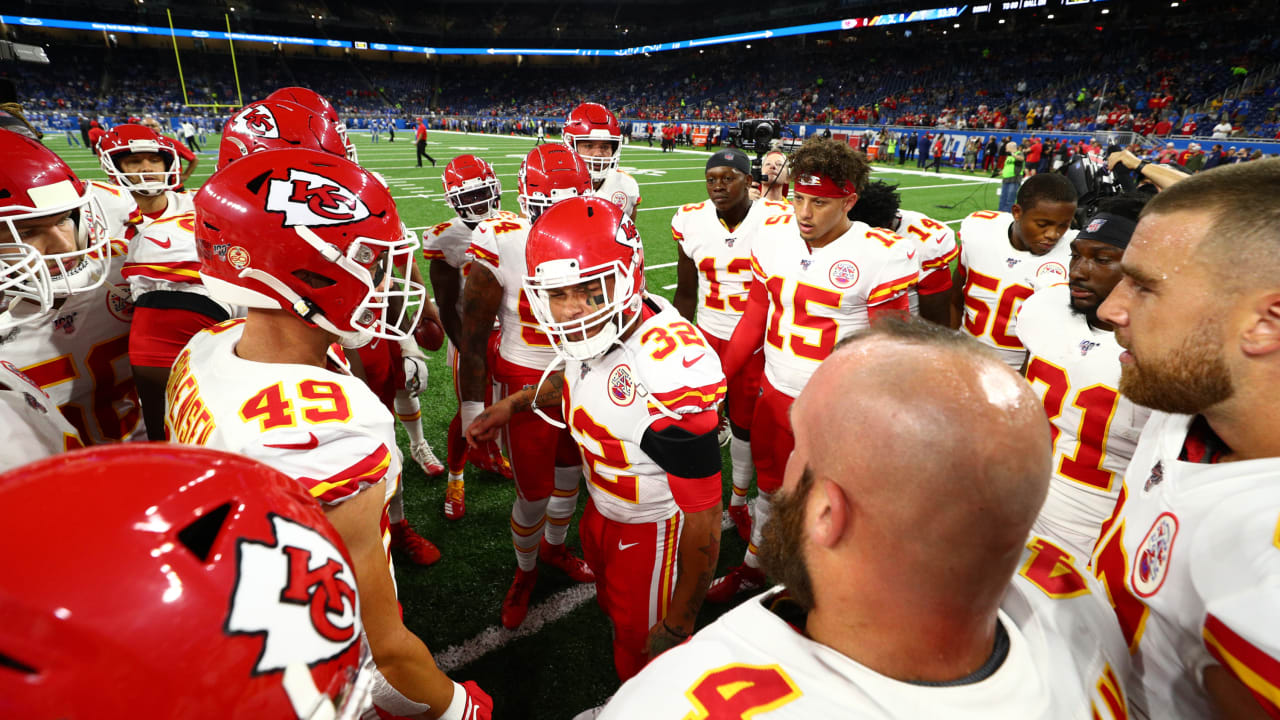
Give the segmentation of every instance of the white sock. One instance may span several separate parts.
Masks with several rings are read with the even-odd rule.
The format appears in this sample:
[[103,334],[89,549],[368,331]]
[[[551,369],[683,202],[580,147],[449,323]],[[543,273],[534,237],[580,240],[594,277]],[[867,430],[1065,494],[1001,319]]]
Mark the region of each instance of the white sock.
[[745,505],[747,499],[747,494],[754,475],[754,467],[752,459],[750,441],[741,439],[735,435],[730,440],[730,452],[732,467],[733,492],[729,502],[731,506]]
[[397,487],[388,506],[388,518],[393,525],[405,520],[403,500],[403,483],[397,483]]
[[456,473],[450,472],[448,476],[448,482],[462,482],[464,478],[463,473]]
[[758,555],[758,549],[762,541],[762,531],[769,519],[771,510],[771,494],[762,491],[758,491],[753,510],[753,519],[751,537],[744,560],[744,564],[752,568],[760,568],[760,561]]
[[548,522],[543,535],[550,545],[563,545],[566,539],[568,528],[576,508],[581,475],[581,466],[555,467],[555,489],[546,509]]
[[416,445],[424,441],[421,418],[420,402],[418,397],[411,394],[404,390],[398,390],[396,394],[393,403],[395,414],[405,429],[411,445]]
[[536,569],[538,548],[543,534],[546,522],[546,511],[549,498],[535,501],[527,500],[517,494],[511,513],[511,531],[518,564],[521,570],[530,571]]

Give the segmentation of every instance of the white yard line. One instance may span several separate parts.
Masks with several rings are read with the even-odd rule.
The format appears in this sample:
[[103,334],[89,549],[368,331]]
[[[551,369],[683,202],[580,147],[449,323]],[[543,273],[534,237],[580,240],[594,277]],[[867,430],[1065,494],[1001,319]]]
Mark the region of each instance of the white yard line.
[[[595,584],[582,584],[560,591],[541,603],[531,607],[523,623],[515,631],[499,626],[490,626],[472,638],[433,655],[437,665],[447,673],[457,670],[474,662],[482,657],[503,647],[516,639],[536,634],[545,627],[564,617],[596,596]],[[729,530],[733,525],[727,511],[722,513],[722,530]]]

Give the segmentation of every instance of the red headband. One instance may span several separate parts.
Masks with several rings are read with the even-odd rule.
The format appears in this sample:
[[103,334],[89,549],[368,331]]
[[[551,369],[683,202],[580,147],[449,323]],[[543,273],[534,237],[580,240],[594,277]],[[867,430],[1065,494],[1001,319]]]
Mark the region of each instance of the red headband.
[[798,176],[795,185],[796,191],[809,195],[833,198],[843,198],[856,194],[856,189],[852,181],[846,181],[840,185],[836,184],[830,177],[823,174],[803,174]]

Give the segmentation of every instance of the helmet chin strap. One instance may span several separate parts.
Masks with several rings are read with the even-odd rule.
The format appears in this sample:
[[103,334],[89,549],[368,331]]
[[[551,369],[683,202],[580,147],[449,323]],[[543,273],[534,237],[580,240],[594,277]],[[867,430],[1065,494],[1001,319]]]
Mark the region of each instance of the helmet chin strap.
[[311,323],[336,336],[344,348],[361,348],[372,339],[372,334],[360,331],[344,331],[335,327],[330,320],[313,305],[311,301],[303,297],[273,276],[255,268],[247,268],[239,273],[239,277],[256,280],[268,286],[285,298],[290,309],[303,320]]
[[536,414],[549,424],[559,429],[566,429],[567,425],[565,423],[555,420],[548,415],[540,408],[536,404],[537,393],[542,385],[557,366],[565,363],[565,359],[557,352],[557,356],[544,370],[538,382],[534,387],[534,402],[531,403],[531,407]]

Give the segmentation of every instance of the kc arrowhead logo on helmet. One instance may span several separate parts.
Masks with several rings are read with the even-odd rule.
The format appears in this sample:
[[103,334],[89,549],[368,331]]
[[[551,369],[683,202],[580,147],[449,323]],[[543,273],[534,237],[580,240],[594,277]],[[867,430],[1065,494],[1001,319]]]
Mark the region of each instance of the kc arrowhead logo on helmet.
[[275,139],[279,137],[279,125],[274,115],[269,108],[261,104],[255,104],[246,108],[232,118],[231,123],[232,128],[263,137]]
[[272,179],[269,184],[265,209],[269,212],[284,213],[284,227],[299,226],[321,226],[347,224],[365,219],[371,214],[364,202],[352,191],[333,180],[317,174],[291,167],[288,179]]
[[359,639],[361,627],[353,571],[339,550],[316,530],[274,513],[271,517],[276,542],[272,545],[245,539],[238,543],[239,566],[236,584],[226,622],[227,632],[235,634],[259,634],[263,636],[263,647],[254,670],[259,673],[282,670],[291,663],[303,660],[309,665],[332,658],[343,652]]

